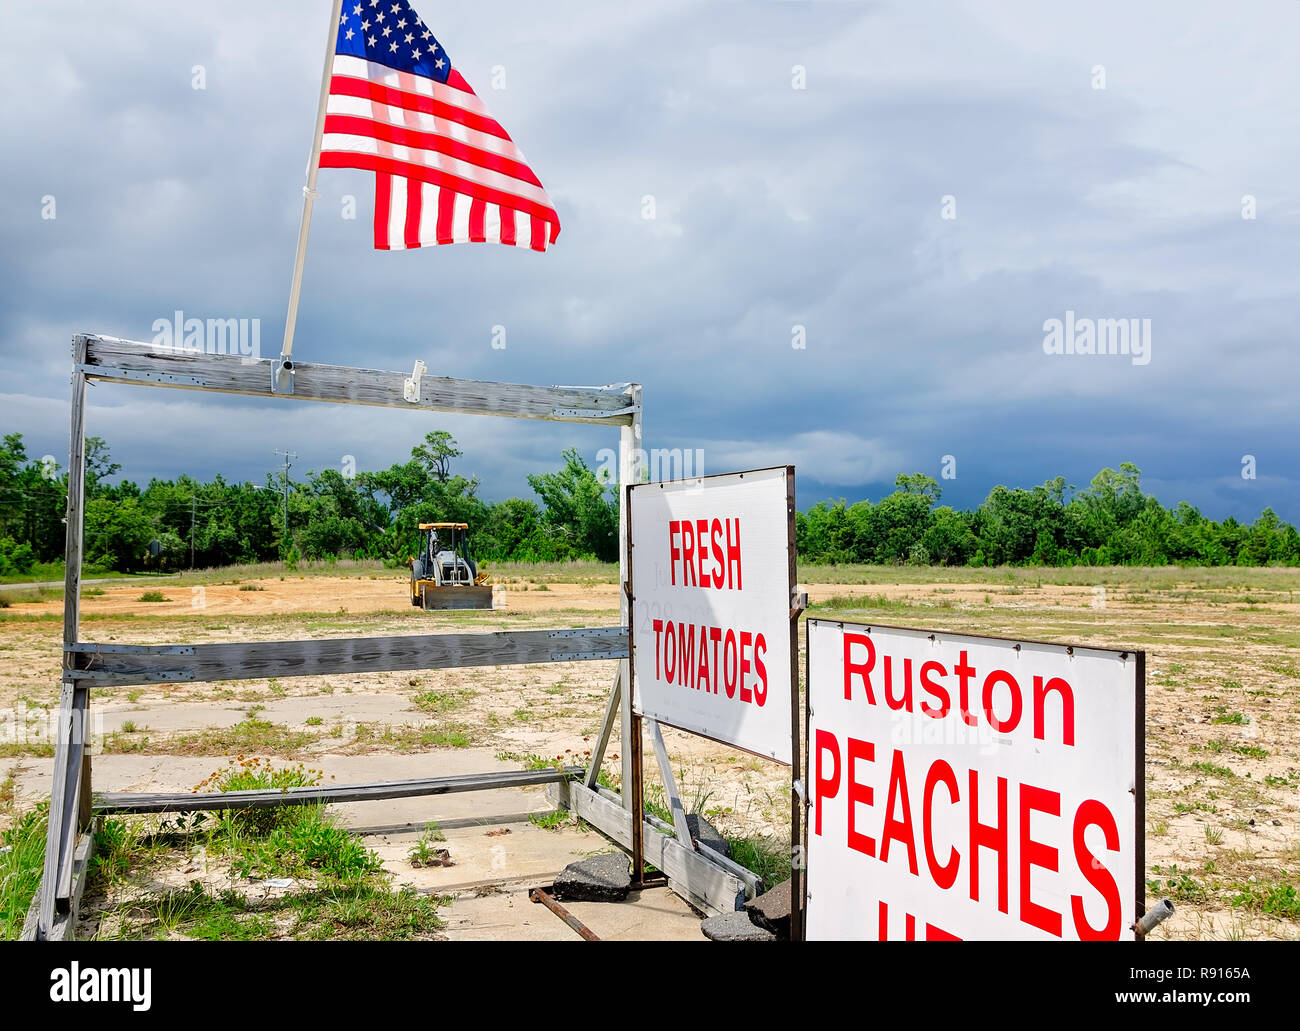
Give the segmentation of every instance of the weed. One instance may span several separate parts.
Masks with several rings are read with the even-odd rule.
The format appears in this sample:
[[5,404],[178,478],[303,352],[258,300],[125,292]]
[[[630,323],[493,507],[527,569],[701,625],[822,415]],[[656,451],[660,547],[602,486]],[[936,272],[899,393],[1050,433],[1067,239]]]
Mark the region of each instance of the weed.
[[572,814],[567,809],[558,809],[543,813],[534,812],[529,814],[529,821],[536,826],[545,830],[556,830],[574,820]]
[[449,866],[454,865],[450,857],[449,850],[437,848],[436,843],[446,841],[445,836],[436,822],[431,821],[426,825],[425,829],[408,852],[408,860],[413,868],[437,866]]
[[1300,919],[1300,893],[1294,883],[1277,882],[1264,885],[1246,883],[1237,886],[1237,893],[1230,899],[1232,906],[1250,909],[1271,916],[1293,920]]
[[142,602],[155,603],[166,602],[170,600],[162,592],[155,590],[145,592],[139,597],[138,601]]

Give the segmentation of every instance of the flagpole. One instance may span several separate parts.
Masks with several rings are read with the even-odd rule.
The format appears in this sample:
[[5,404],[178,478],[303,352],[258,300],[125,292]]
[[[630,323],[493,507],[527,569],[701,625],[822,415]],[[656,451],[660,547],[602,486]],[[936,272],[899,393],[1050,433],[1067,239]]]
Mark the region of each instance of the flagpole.
[[272,390],[276,393],[293,393],[293,364],[291,359],[304,264],[314,203],[317,194],[316,185],[336,39],[340,23],[343,0],[332,0],[332,14],[327,36],[313,143],[307,171],[306,184],[303,189],[303,205],[280,360],[272,369]]

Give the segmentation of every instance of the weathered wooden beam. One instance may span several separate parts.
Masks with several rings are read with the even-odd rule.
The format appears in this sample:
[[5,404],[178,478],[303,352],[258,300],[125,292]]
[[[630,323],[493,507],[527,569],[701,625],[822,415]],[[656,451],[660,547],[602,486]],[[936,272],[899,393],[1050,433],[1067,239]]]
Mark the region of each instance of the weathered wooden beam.
[[40,904],[42,889],[38,889],[28,913],[19,940],[28,941],[41,939],[53,941],[66,941],[75,938],[75,927],[88,878],[90,860],[93,856],[95,839],[93,829],[89,829],[77,836],[76,847],[72,857],[72,878],[67,908],[55,914],[45,931],[40,930]]
[[271,385],[273,359],[159,348],[151,344],[90,335],[84,363],[78,366],[92,380],[213,392],[433,411],[526,418],[617,426],[630,425],[634,417],[632,385],[605,387],[541,386],[423,375],[419,385],[419,400],[406,401],[403,387],[411,372],[373,370],[295,361],[293,394],[274,394]]
[[606,705],[600,731],[596,743],[591,752],[587,773],[584,782],[589,789],[597,786],[598,781],[614,723],[618,716],[621,700],[621,686],[622,668],[624,663],[620,662]]
[[168,793],[106,793],[95,796],[94,809],[98,814],[129,814],[229,810],[379,800],[515,787],[525,787],[563,782],[583,776],[584,767],[570,767],[535,770],[509,771],[369,783],[207,793],[180,792]]
[[[621,624],[631,626],[631,611],[627,588],[630,577],[630,531],[627,499],[629,486],[641,482],[647,473],[644,463],[646,453],[643,432],[643,394],[641,385],[633,384],[631,388],[632,418],[620,431],[619,454],[619,587]],[[641,772],[634,769],[632,685],[630,661],[626,660],[620,664],[619,703],[621,752],[620,781],[624,808],[631,812],[633,801],[631,787]]]
[[[742,905],[746,896],[746,883],[701,853],[688,850],[672,837],[661,834],[647,820],[643,825],[645,860],[668,875],[671,888],[697,908],[709,914],[733,911]],[[632,814],[604,791],[594,791],[579,783],[563,782],[548,788],[548,795],[560,805],[571,810],[625,849],[630,849],[632,840]]]
[[[65,677],[61,688],[45,855],[38,910],[38,936],[48,936],[57,912],[65,907],[72,882],[72,856],[80,802],[79,782],[83,769],[85,714],[88,692]],[[68,668],[70,649],[78,638],[81,565],[83,556],[86,378],[82,371],[90,342],[83,334],[73,338],[74,371],[71,384],[68,478],[65,514],[65,593],[63,626],[64,668]]]
[[664,788],[666,798],[673,820],[674,830],[678,840],[684,847],[694,850],[695,846],[681,801],[661,730],[656,721],[647,719],[649,731]]
[[163,682],[209,682],[248,679],[595,660],[615,660],[627,657],[627,631],[621,627],[588,628],[254,642],[160,646],[123,646],[80,642],[70,652],[77,659],[74,675],[98,687]]

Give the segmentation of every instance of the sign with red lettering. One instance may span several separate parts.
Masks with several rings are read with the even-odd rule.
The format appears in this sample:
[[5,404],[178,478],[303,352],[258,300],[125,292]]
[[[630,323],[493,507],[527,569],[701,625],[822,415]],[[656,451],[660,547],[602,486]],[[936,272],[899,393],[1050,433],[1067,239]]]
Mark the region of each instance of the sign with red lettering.
[[808,787],[806,938],[810,939],[1131,940],[1144,907],[1143,867],[1144,654],[810,619],[807,623]]
[[628,489],[633,710],[640,715],[790,764],[793,752],[791,626],[789,614],[794,583],[794,467],[779,468],[634,485]]

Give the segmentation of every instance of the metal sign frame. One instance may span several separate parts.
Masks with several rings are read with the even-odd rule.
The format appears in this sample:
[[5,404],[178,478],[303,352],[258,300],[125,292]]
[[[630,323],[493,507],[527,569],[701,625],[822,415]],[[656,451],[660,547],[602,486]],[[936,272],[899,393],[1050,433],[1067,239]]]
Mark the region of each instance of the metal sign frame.
[[[92,853],[97,814],[179,811],[374,799],[541,784],[567,798],[569,782],[583,775],[596,800],[581,806],[583,817],[624,847],[630,846],[632,796],[600,789],[596,782],[615,720],[620,720],[625,743],[633,734],[627,662],[628,598],[621,597],[621,626],[609,627],[206,644],[115,645],[81,640],[79,621],[84,528],[86,385],[103,382],[274,398],[618,426],[620,483],[639,482],[643,475],[642,387],[634,382],[598,387],[538,386],[429,376],[413,391],[406,373],[294,362],[292,392],[274,389],[275,360],[173,349],[101,335],[79,334],[73,340],[61,692],[43,876],[21,936],[27,940],[71,939]],[[231,794],[115,793],[92,799],[91,754],[86,737],[90,687],[173,681],[196,681],[611,659],[620,660],[597,745],[587,770],[515,771],[305,789]],[[702,850],[656,857],[661,870],[673,871],[692,899],[719,910],[751,888],[752,874]],[[625,498],[620,490],[620,580],[627,571]],[[623,747],[622,785],[639,784],[629,747]]]
[[[807,605],[807,597],[797,592],[797,560],[795,518],[795,466],[762,468],[690,478],[703,486],[710,480],[739,478],[747,474],[784,469],[786,491],[787,573],[791,740],[791,851],[792,863],[791,894],[792,904],[791,935],[794,940],[802,939],[803,869],[802,785],[798,776],[800,769],[799,641],[798,620]],[[662,734],[658,720],[632,712],[633,775],[632,814],[633,833],[632,851],[634,883],[644,879],[646,858],[662,869],[653,856],[647,857],[644,812],[642,726],[648,726],[666,796],[673,819],[672,827],[660,826],[655,830],[673,834],[682,847],[699,849],[718,861],[726,859],[691,837]],[[634,640],[632,625],[635,585],[631,560],[625,564],[623,593],[628,606],[628,659],[625,664],[631,683],[635,683]],[[627,514],[625,522],[625,552],[630,556],[633,546],[631,492],[635,489],[651,489],[654,482],[625,484],[621,506]],[[675,729],[752,754],[748,749],[678,725]],[[751,894],[765,887],[742,867],[732,864],[745,879]]]
[[[810,784],[813,773],[810,749],[812,664],[811,630],[812,624],[825,624],[842,628],[849,626],[863,629],[869,633],[873,628],[941,636],[1045,646],[1095,652],[1112,652],[1122,658],[1133,657],[1135,664],[1134,734],[1135,754],[1133,776],[1135,873],[1133,887],[1133,926],[1138,940],[1142,940],[1146,932],[1140,926],[1146,911],[1145,854],[1145,716],[1146,652],[1138,649],[1112,649],[1019,637],[1001,637],[994,635],[901,626],[881,623],[856,623],[852,621],[829,619],[811,619],[807,621],[808,645],[805,656],[804,741],[804,785]],[[804,921],[800,935],[806,934],[806,897],[810,889],[808,873],[805,869],[800,919]],[[808,825],[811,821],[805,820],[801,854],[808,856]],[[813,801],[809,797],[805,806],[811,807]]]

